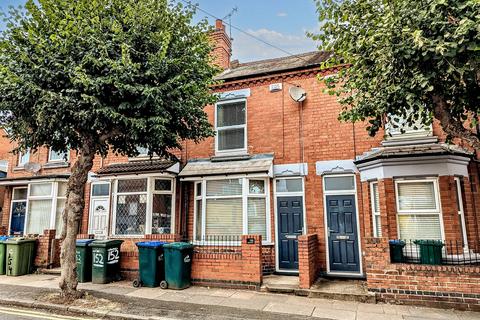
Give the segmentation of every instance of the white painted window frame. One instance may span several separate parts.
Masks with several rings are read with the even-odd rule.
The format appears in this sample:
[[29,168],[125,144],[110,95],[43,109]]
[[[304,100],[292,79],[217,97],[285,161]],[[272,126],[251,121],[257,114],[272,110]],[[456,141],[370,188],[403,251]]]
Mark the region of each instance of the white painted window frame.
[[[266,206],[266,229],[267,239],[262,239],[262,245],[272,245],[271,240],[270,193],[270,179],[267,177],[258,177],[242,176],[240,177],[212,177],[203,179],[194,183],[194,220],[193,235],[194,243],[205,245],[217,245],[220,243],[214,243],[207,241],[197,241],[196,227],[197,225],[197,200],[201,200],[202,204],[201,222],[202,224],[201,229],[202,234],[200,240],[205,235],[206,227],[206,199],[242,199],[242,220],[243,224],[242,229],[242,235],[248,235],[248,198],[264,198]],[[240,195],[218,196],[206,196],[206,185],[208,181],[215,180],[230,180],[233,179],[242,179],[242,192]],[[262,180],[265,184],[265,190],[264,194],[249,194],[249,180]],[[198,184],[201,184],[201,195],[199,196],[196,192]],[[241,242],[234,242],[233,245],[241,246]]]
[[[49,228],[50,230],[56,229],[56,209],[58,198],[66,199],[66,196],[58,197],[58,186],[59,182],[67,182],[67,180],[62,180],[60,181],[47,181],[31,183],[28,185],[27,200],[27,206],[26,211],[27,209],[24,225],[24,234],[29,234],[27,229],[29,217],[29,212],[30,202],[37,200],[51,200],[52,203],[50,215]],[[31,185],[40,185],[42,184],[51,184],[52,186],[50,195],[34,196],[31,195]],[[58,238],[61,235],[57,235]]]
[[454,179],[456,184],[457,197],[458,201],[459,209],[458,207],[458,212],[462,226],[462,237],[464,244],[464,249],[468,251],[468,237],[466,227],[465,215],[463,203],[463,198],[462,194],[461,181],[459,177],[455,177]]
[[59,163],[68,162],[70,158],[70,150],[69,150],[65,152],[66,156],[66,158],[63,157],[59,159],[52,159],[52,152],[56,152],[51,148],[49,148],[48,157],[48,162],[51,163]]
[[[30,157],[31,155],[30,150],[25,151],[27,152],[19,152],[18,155],[18,165],[19,167],[23,167],[24,165],[30,161]],[[28,155],[28,159],[25,161],[22,160],[24,156],[25,156]]]
[[[25,211],[24,230],[24,235],[25,233],[25,228],[26,226],[25,221],[27,217],[28,209],[28,186],[22,186],[20,187],[13,187],[12,190],[12,194],[10,208],[10,214],[8,228],[8,235],[10,235],[11,231],[11,226],[13,211],[13,205],[14,203],[25,202]],[[14,196],[15,190],[19,190],[17,189],[25,189],[27,190],[27,194],[25,198],[24,199],[14,200]]]
[[[214,117],[215,131],[216,131],[215,138],[215,150],[216,154],[222,155],[237,154],[243,154],[247,153],[248,149],[248,128],[248,112],[247,99],[243,98],[239,99],[235,99],[222,101],[215,103]],[[241,125],[226,126],[220,127],[217,124],[218,117],[217,115],[218,107],[224,104],[236,103],[237,102],[245,102],[245,124]],[[219,131],[233,129],[241,129],[242,127],[244,130],[244,147],[235,149],[219,150],[218,145],[218,135]]]
[[[425,178],[423,179],[399,179],[395,180],[395,194],[396,202],[397,216],[400,215],[412,216],[413,215],[429,215],[438,214],[440,223],[441,234],[441,238],[444,242],[445,236],[443,218],[439,189],[438,178]],[[434,187],[436,210],[400,210],[398,191],[398,185],[404,183],[418,183],[421,182],[433,182]],[[398,237],[401,238],[399,222],[397,218],[397,229]]]
[[[142,237],[148,234],[152,234],[152,222],[153,196],[154,192],[164,194],[170,194],[172,197],[171,220],[171,232],[168,234],[175,234],[175,227],[176,219],[175,215],[176,209],[176,179],[169,175],[134,175],[130,176],[123,176],[113,180],[110,191],[113,199],[112,218],[112,228],[111,232],[112,236],[122,238],[129,238]],[[135,194],[145,194],[147,195],[145,230],[143,234],[129,234],[125,235],[116,233],[117,206],[118,196],[125,195],[133,195]],[[147,179],[147,190],[143,192],[123,192],[121,193],[117,192],[119,180],[135,180],[138,179]],[[171,180],[171,191],[154,191],[154,182],[156,179],[165,180]]]
[[[375,198],[374,185],[376,185],[377,189],[377,193],[378,191],[378,183],[379,182],[375,181],[370,183],[370,189],[371,207],[372,217],[373,227],[373,231],[374,237],[379,237],[377,230],[378,229],[376,217],[379,217],[380,222],[381,220],[380,209],[379,207],[377,212],[375,209]],[[380,227],[381,229],[381,224]]]

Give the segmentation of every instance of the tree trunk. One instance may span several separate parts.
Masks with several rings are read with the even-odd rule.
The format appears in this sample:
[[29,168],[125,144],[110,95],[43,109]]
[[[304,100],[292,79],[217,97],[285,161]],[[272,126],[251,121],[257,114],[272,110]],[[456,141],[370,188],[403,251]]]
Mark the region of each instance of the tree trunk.
[[453,138],[457,138],[461,139],[465,141],[478,152],[480,151],[480,136],[472,131],[464,127],[463,122],[452,117],[451,113],[449,111],[449,107],[447,103],[443,97],[434,95],[432,98],[435,106],[434,109],[434,117],[439,120],[443,130],[448,135]]
[[81,293],[76,290],[78,282],[76,272],[76,239],[85,204],[84,195],[84,189],[88,178],[88,174],[92,167],[95,154],[94,144],[86,142],[79,151],[68,182],[67,197],[63,218],[64,223],[63,227],[61,253],[60,257],[61,265],[61,277],[59,286],[62,291],[62,295],[67,301],[81,297]]

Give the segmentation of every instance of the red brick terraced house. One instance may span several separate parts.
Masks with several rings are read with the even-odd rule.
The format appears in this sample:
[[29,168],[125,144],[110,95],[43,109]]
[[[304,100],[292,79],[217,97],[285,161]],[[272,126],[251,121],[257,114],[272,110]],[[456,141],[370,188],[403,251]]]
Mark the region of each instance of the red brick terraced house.
[[[375,138],[369,137],[363,123],[342,123],[336,120],[341,109],[335,98],[323,92],[324,86],[317,78],[337,71],[333,69],[320,71],[320,64],[328,58],[328,53],[315,52],[282,58],[245,63],[231,60],[231,42],[221,21],[217,21],[216,29],[212,36],[217,45],[214,54],[224,70],[217,78],[223,82],[213,89],[219,100],[205,109],[217,135],[200,143],[185,141],[177,154],[179,162],[172,162],[146,156],[147,149],[134,159],[111,154],[104,158],[97,157],[85,191],[86,205],[78,237],[117,238],[125,240],[121,248],[122,269],[126,277],[134,277],[138,270],[138,253],[134,242],[152,239],[171,241],[186,240],[196,245],[191,276],[196,284],[259,288],[266,273],[298,276],[300,289],[308,289],[320,277],[336,277],[366,280],[367,287],[381,301],[449,306],[474,310],[480,310],[480,204],[479,163],[475,154],[460,142],[448,144],[437,122],[430,127],[396,129],[391,125]],[[39,240],[36,265],[45,268],[58,266],[60,215],[65,203],[65,183],[69,176],[73,154],[67,156],[43,148],[37,152],[10,156],[7,177],[0,180],[6,191],[1,224],[6,234],[37,235]],[[441,241],[439,256],[429,257],[417,240]],[[405,240],[395,254],[388,241],[399,239]],[[293,90],[307,96],[291,94]]]

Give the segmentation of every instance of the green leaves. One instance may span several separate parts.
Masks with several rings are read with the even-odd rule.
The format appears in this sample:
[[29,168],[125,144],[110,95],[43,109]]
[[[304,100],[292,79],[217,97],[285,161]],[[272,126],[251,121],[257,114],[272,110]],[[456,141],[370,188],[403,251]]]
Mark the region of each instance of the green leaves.
[[349,67],[330,78],[324,80],[330,93],[339,96],[339,101],[345,108],[340,116],[341,120],[354,121],[373,119],[367,129],[373,136],[384,124],[383,120],[387,115],[404,116],[412,112],[416,115],[407,120],[412,126],[417,118],[427,124],[431,123],[435,107],[434,97],[440,97],[449,105],[446,110],[454,121],[468,123],[480,113],[480,56],[479,52],[480,40],[480,2],[473,0],[424,0],[418,1],[396,0],[392,1],[374,0],[345,0],[341,1],[327,0],[318,0],[317,5],[320,19],[320,32],[312,37],[322,42],[321,49],[331,51],[336,54],[321,67],[328,68],[339,64],[341,58]]
[[132,156],[136,154],[136,146],[148,147],[150,152],[169,157],[171,149],[180,147],[180,141],[184,139],[200,140],[214,133],[203,110],[204,106],[216,101],[209,88],[219,70],[210,65],[212,49],[208,40],[209,25],[204,21],[192,24],[193,8],[171,4],[166,0],[144,0],[140,1],[120,0],[40,0],[27,2],[25,15],[12,12],[9,16],[12,23],[0,39],[0,109],[3,125],[10,129],[12,139],[20,143],[20,149],[50,146],[56,150],[79,149],[85,141],[95,141],[99,153],[105,155],[109,148],[114,152]]

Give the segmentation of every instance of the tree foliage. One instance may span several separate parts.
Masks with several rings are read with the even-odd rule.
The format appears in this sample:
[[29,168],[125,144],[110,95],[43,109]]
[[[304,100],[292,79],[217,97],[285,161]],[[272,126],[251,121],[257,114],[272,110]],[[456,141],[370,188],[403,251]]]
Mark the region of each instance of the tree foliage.
[[61,0],[29,0],[26,5],[26,12],[10,11],[8,28],[0,38],[0,110],[6,111],[3,121],[11,136],[23,149],[50,146],[59,151],[81,148],[86,138],[95,141],[97,151],[106,156],[108,150],[128,155],[136,155],[136,146],[148,147],[152,153],[169,157],[169,150],[180,147],[181,139],[199,139],[213,134],[202,107],[214,101],[209,89],[217,70],[211,64],[206,20],[197,25],[191,24],[193,11],[180,5],[169,5],[167,0],[83,0],[79,1]]
[[449,138],[461,138],[480,151],[479,133],[475,128],[480,114],[480,0],[318,0],[316,2],[321,23],[320,33],[311,36],[321,42],[321,48],[335,53],[325,64],[325,68],[341,64],[346,65],[337,74],[324,80],[331,94],[336,94],[344,107],[339,119],[350,121],[370,120],[369,134],[374,135],[384,126],[389,117],[402,117],[411,127],[420,121],[428,125],[436,117]]
[[216,100],[210,89],[218,69],[212,65],[212,47],[208,39],[208,22],[192,23],[194,8],[186,7],[163,0],[28,0],[24,10],[12,10],[7,14],[8,28],[0,37],[0,105],[1,123],[8,130],[10,138],[18,144],[18,150],[37,149],[46,145],[56,151],[76,150],[77,154],[68,183],[66,206],[63,215],[64,226],[61,256],[62,272],[60,288],[67,299],[78,297],[76,276],[75,241],[85,203],[83,191],[96,154],[103,156],[110,152],[131,156],[138,155],[137,146],[146,147],[151,155],[172,158],[172,150],[181,147],[181,140],[186,139],[197,141],[212,135],[213,131],[202,108]]

